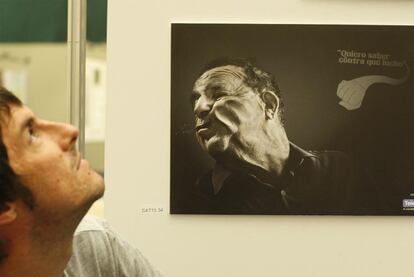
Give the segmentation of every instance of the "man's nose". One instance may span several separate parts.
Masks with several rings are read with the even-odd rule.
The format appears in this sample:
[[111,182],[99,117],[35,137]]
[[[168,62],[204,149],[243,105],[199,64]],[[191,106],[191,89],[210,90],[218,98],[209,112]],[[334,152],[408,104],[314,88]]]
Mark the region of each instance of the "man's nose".
[[212,107],[214,103],[212,100],[206,99],[205,97],[201,97],[195,102],[194,112],[197,117],[201,119],[205,118],[210,112]]
[[48,130],[49,128],[49,133],[56,141],[59,145],[62,150],[65,151],[72,151],[72,150],[76,143],[79,134],[79,130],[74,126],[69,124],[56,122],[45,122],[45,126]]

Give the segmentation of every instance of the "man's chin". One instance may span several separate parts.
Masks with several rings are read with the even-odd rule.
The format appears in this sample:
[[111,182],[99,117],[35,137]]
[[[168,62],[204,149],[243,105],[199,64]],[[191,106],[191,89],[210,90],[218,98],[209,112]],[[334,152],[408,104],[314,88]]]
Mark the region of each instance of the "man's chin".
[[92,182],[88,185],[90,189],[86,196],[86,198],[84,202],[84,204],[87,210],[98,200],[102,198],[104,194],[105,188],[104,182],[102,176],[95,172],[93,173],[97,175]]
[[94,201],[95,201],[103,197],[105,190],[104,180],[103,180],[102,176],[99,176],[100,178],[96,184],[95,185],[96,191],[95,189]]
[[212,157],[215,158],[220,156],[224,154],[228,148],[229,142],[228,144],[228,140],[221,138],[213,137],[211,138],[205,142],[204,147],[205,151]]

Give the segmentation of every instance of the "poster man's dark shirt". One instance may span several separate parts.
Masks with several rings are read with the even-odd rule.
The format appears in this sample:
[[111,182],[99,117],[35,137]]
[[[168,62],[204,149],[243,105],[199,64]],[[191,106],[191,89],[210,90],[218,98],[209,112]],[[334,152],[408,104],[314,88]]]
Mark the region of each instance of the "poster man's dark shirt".
[[349,214],[352,206],[352,196],[355,183],[355,177],[350,160],[344,153],[336,151],[320,151],[308,152],[291,143],[289,157],[282,177],[275,184],[269,184],[262,182],[252,175],[238,172],[229,174],[218,192],[214,193],[212,181],[213,171],[208,172],[198,180],[197,185],[199,200],[202,206],[201,213],[214,214]]

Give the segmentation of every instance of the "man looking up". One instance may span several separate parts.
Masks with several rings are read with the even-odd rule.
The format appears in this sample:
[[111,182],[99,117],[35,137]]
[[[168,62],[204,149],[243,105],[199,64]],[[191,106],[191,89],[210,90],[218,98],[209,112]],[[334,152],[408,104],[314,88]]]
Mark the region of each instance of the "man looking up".
[[119,239],[105,226],[96,221],[83,222],[80,227],[80,232],[73,246],[75,230],[94,201],[102,197],[104,190],[103,178],[92,169],[76,150],[75,145],[79,131],[71,125],[43,120],[38,118],[11,93],[4,88],[0,88],[0,237],[0,276],[14,277],[27,276],[95,276],[161,276],[154,270],[140,253]]
[[343,153],[332,151],[308,152],[289,142],[283,123],[283,107],[281,95],[277,84],[273,76],[244,60],[219,60],[209,65],[205,71],[196,81],[193,88],[192,101],[196,124],[196,137],[200,145],[216,162],[215,168],[199,179],[197,186],[203,200],[207,203],[204,212],[210,213],[249,214],[339,214],[348,212],[346,206],[350,204],[349,198],[351,174],[349,164]]

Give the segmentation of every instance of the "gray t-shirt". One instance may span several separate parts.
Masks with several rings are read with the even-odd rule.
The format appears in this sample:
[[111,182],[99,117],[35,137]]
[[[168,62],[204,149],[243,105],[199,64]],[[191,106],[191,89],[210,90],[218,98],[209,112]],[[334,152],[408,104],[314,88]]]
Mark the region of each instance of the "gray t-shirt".
[[97,218],[86,216],[76,230],[75,235],[72,256],[63,274],[64,277],[162,277],[163,275],[151,265],[141,253],[126,242],[122,240],[109,228],[107,223]]

